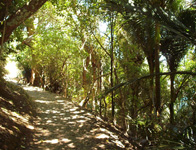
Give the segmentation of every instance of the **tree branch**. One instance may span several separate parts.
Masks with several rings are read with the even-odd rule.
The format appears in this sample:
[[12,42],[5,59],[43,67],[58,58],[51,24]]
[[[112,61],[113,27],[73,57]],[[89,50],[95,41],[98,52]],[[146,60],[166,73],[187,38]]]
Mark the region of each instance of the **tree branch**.
[[186,76],[185,77],[182,82],[180,86],[177,90],[175,94],[175,98],[176,96],[177,98],[180,91],[181,88],[183,87],[187,80],[189,76],[188,75]]
[[0,43],[5,43],[9,38],[13,31],[27,19],[37,11],[47,0],[31,0],[30,2],[26,4],[21,8],[19,9],[14,13],[6,20],[4,22],[1,26],[0,24],[0,32],[3,33],[3,27],[6,26],[6,29],[4,38],[0,37]]
[[110,55],[101,43],[95,35],[91,29],[91,32],[98,43],[105,52],[107,55],[111,57]]
[[180,71],[176,71],[178,72],[165,72],[156,74],[148,75],[138,78],[133,79],[119,84],[111,88],[107,91],[105,93],[101,94],[101,98],[105,97],[106,95],[119,88],[125,86],[132,84],[140,80],[156,76],[165,75],[178,74],[182,74],[180,75],[184,74],[189,75],[196,76],[196,72]]

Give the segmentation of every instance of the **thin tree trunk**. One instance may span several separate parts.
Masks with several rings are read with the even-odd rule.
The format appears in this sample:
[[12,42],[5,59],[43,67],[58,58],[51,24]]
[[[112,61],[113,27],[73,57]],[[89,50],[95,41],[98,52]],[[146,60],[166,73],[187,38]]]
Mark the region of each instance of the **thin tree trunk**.
[[87,68],[89,64],[90,60],[89,55],[86,59],[86,60],[83,61],[83,81],[84,95],[84,99],[86,99],[88,91],[88,87],[87,83],[88,85],[87,80]]
[[104,103],[105,107],[104,118],[107,118],[107,103],[105,99],[105,96],[104,98]]
[[[113,86],[113,60],[114,62],[113,58],[114,60],[113,53],[113,14],[111,11],[111,51],[110,55],[111,59],[111,89]],[[114,121],[115,110],[114,112],[115,109],[114,98],[114,93],[112,90],[111,94],[112,104],[112,121]]]
[[[125,99],[123,95],[122,90],[123,89],[119,88],[120,96],[119,101],[120,111],[119,109],[120,114],[119,118],[120,122],[119,120],[121,127],[122,125],[123,131],[126,131],[127,127],[126,126],[126,121],[125,116],[126,118],[125,107]],[[118,85],[119,83],[119,81],[116,69],[114,69],[115,80]]]
[[[159,59],[160,43],[160,24],[158,23],[156,23],[155,28],[156,32],[155,30],[156,34],[155,32],[156,36],[155,34],[155,73],[158,74],[160,73],[160,64]],[[157,75],[155,78],[155,87],[156,85],[155,92],[156,90],[155,95],[156,93],[155,97],[156,101],[155,105],[156,109],[157,117],[159,117],[161,113],[161,90],[160,79],[160,75]]]
[[[152,115],[153,109],[156,113],[155,103],[154,92],[154,76],[151,76],[150,81],[150,97],[151,101],[150,110],[150,117],[152,117]],[[149,69],[150,71],[150,75],[153,75],[154,74],[154,70],[153,57],[151,54],[148,59]]]
[[[92,49],[91,56],[92,56],[91,59],[93,74],[93,84],[95,84],[97,76],[96,73],[97,67],[96,54]],[[93,87],[92,92],[92,103],[93,105],[92,106],[93,110],[96,110],[97,103],[97,99],[95,98],[96,96],[96,91],[95,87]]]
[[171,98],[170,107],[170,124],[174,124],[174,110],[175,96],[174,82],[175,76],[176,75],[172,74],[170,76],[170,80],[171,84],[170,87],[171,95],[170,93]]
[[34,84],[35,74],[34,68],[31,69],[31,73],[30,84],[33,85]]
[[68,76],[69,78],[68,71],[68,64],[64,64],[66,65],[66,66],[65,70],[66,68],[65,73],[66,71],[65,76],[65,84],[64,97],[67,98],[68,98]]
[[[98,87],[97,91],[99,95],[100,94],[102,86],[101,83],[102,85],[102,78],[100,77],[97,82],[98,84],[97,89]],[[101,62],[99,59],[98,66],[98,73],[99,75],[97,76],[101,76],[102,75],[101,66]],[[99,113],[101,117],[102,115],[102,100],[100,97],[99,106]]]

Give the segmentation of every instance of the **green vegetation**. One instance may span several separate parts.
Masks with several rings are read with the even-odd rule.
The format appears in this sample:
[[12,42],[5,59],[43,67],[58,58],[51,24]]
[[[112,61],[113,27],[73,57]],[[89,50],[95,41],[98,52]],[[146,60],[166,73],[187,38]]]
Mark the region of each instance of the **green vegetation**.
[[[196,1],[172,0],[151,0],[147,1],[135,0],[123,0],[119,1],[115,0],[51,0],[46,2],[46,0],[31,0],[29,4],[34,9],[26,9],[29,13],[22,18],[18,15],[17,23],[12,19],[17,9],[21,10],[20,12],[24,12],[22,6],[28,3],[24,0],[18,2],[17,8],[13,8],[14,2],[11,0],[10,3],[1,3],[0,8],[1,13],[0,18],[1,23],[0,28],[1,35],[0,68],[0,74],[2,77],[4,60],[8,54],[15,53],[16,59],[20,65],[19,67],[23,70],[24,82],[56,93],[60,93],[84,107],[98,114],[104,119],[117,126],[136,143],[139,143],[138,148],[144,147],[147,149],[195,149],[196,147],[196,78],[195,64],[196,58],[195,50],[196,40],[196,16],[195,9]],[[40,1],[39,6],[36,2]]]

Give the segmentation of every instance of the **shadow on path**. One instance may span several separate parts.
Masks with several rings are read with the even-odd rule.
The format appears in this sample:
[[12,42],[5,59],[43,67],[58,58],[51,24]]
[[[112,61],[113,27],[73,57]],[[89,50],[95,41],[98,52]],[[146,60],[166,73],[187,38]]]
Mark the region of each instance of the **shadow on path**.
[[44,91],[39,88],[31,87],[23,87],[33,99],[36,103],[38,108],[38,119],[35,120],[35,129],[36,131],[31,145],[28,150],[67,150],[71,149],[78,150],[96,150],[107,149],[116,150],[125,149],[125,145],[120,141],[119,137],[105,127],[103,123],[96,120],[95,117],[88,112],[77,107],[71,102],[58,95],[54,94]]

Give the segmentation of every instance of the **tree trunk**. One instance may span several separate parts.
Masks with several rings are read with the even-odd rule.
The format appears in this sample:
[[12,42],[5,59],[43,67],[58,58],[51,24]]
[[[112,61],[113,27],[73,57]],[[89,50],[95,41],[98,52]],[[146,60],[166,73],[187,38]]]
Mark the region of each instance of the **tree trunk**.
[[[40,75],[38,71],[38,66],[36,61],[36,57],[33,53],[32,43],[31,40],[28,44],[28,46],[30,46],[32,53],[31,72],[32,70],[31,77],[31,84],[34,86],[40,86],[40,82],[41,80]],[[35,30],[33,21],[34,21],[33,19],[29,19],[29,20],[25,22],[26,26],[27,26],[28,36],[29,37],[33,35]]]
[[68,89],[69,77],[68,79],[69,75],[68,68],[68,64],[66,64],[66,68],[65,72],[66,70],[65,77],[65,84],[64,97],[67,98],[68,98],[69,95],[68,92],[69,94]]
[[104,106],[105,110],[104,114],[104,118],[107,118],[107,103],[105,99],[105,96],[104,99]]
[[35,72],[33,68],[32,67],[31,72],[30,84],[33,85],[35,77]]
[[[160,73],[160,64],[159,59],[160,43],[160,24],[158,23],[156,23],[155,28],[155,33],[156,31],[155,36],[155,73],[158,74]],[[160,90],[161,92],[160,79],[160,75],[156,75],[155,80],[155,103],[156,111],[156,115],[159,119],[159,117],[161,113],[161,97]]]
[[40,85],[41,80],[40,75],[38,71],[39,70],[35,70],[35,77],[33,85],[34,86],[40,87],[41,83]]
[[[119,89],[120,94],[119,103],[120,108],[119,113],[119,123],[122,127],[123,131],[127,131],[125,130],[127,129],[126,122],[125,116],[126,117],[125,109],[126,111],[125,106],[125,100],[124,96],[122,92],[122,90],[120,87]],[[114,69],[115,80],[118,85],[119,83],[119,81],[116,69]]]
[[176,75],[172,74],[170,76],[170,83],[171,81],[170,89],[171,95],[170,93],[171,98],[170,107],[170,124],[174,124],[174,108],[175,96],[174,81],[175,76]]
[[[151,102],[149,103],[151,103],[150,108],[150,117],[152,117],[153,109],[156,113],[155,103],[154,90],[154,76],[151,76],[150,79],[150,98]],[[154,67],[153,58],[153,54],[152,54],[148,56],[148,61],[150,73],[150,75],[153,75],[154,73]]]
[[87,68],[89,64],[90,60],[89,55],[86,59],[86,60],[83,61],[83,81],[84,95],[84,100],[87,96],[88,90],[87,75]]
[[[111,17],[110,15],[111,19],[110,17],[111,21],[111,50],[110,54],[111,60],[111,89],[113,86],[113,64],[114,60],[112,59],[114,59],[113,54],[113,29],[114,31],[113,26],[113,12],[111,12]],[[114,97],[114,93],[112,90],[111,94],[112,104],[112,121],[114,121],[115,109]]]
[[[100,94],[102,87],[102,79],[101,75],[102,75],[101,65],[101,61],[99,59],[98,64],[98,76],[100,76],[100,77],[97,82],[98,83],[97,87],[97,91],[99,95]],[[99,106],[99,113],[101,117],[102,115],[102,100],[100,97]]]
[[[97,64],[96,54],[92,49],[91,55],[91,59],[93,74],[93,84],[95,84],[96,84],[96,82],[97,74],[96,76]],[[92,103],[93,105],[92,106],[93,110],[96,110],[97,103],[97,99],[95,98],[96,96],[96,89],[94,85],[93,85],[92,94]]]

